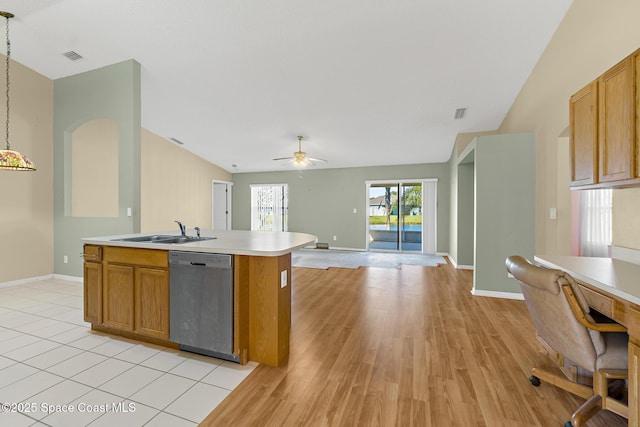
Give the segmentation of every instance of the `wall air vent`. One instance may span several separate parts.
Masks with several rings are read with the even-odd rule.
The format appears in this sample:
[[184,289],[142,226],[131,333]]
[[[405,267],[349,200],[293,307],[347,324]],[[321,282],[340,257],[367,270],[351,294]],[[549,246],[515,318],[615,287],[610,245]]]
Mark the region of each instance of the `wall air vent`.
[[455,110],[454,119],[460,119],[464,118],[466,112],[466,108],[460,108]]
[[179,145],[183,145],[185,144],[181,141],[175,138],[171,137],[168,139],[175,143]]
[[79,60],[84,58],[76,52],[74,51],[68,51],[63,54],[64,56],[73,61]]

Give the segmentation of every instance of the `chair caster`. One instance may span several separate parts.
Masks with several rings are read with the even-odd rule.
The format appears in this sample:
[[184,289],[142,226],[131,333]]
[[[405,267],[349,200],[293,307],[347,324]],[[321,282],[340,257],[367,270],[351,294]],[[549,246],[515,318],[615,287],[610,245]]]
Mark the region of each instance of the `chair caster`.
[[573,423],[572,425],[571,421],[567,421],[564,423],[564,427],[573,427]]
[[541,382],[539,378],[533,375],[529,377],[529,381],[532,385],[536,387],[540,386]]

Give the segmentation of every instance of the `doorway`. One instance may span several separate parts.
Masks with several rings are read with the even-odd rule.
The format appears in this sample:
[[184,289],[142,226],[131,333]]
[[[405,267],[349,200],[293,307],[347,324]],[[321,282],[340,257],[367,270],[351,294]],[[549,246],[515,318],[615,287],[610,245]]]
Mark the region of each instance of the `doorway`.
[[424,180],[376,181],[367,182],[367,250],[374,251],[384,251],[436,253],[436,191],[437,179]]
[[224,181],[215,181],[214,179],[212,186],[212,228],[216,230],[231,230],[232,228],[231,218],[232,194],[232,183]]

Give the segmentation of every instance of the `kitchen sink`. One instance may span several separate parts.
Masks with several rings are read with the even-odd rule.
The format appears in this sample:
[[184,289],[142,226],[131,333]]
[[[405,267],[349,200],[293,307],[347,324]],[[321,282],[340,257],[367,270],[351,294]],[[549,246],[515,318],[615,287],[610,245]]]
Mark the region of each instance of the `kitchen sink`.
[[151,242],[160,240],[171,239],[176,237],[178,236],[168,235],[148,235],[146,236],[139,236],[127,238],[113,239],[113,241],[138,242]]
[[178,244],[215,239],[215,237],[200,237],[167,235],[149,235],[147,236],[139,236],[127,238],[113,239],[113,241],[136,242],[147,243],[170,244]]
[[197,238],[199,237],[183,236],[171,236],[170,238],[158,240],[154,240],[150,241],[153,243],[170,244],[174,244],[187,243],[215,239],[215,237],[203,237]]

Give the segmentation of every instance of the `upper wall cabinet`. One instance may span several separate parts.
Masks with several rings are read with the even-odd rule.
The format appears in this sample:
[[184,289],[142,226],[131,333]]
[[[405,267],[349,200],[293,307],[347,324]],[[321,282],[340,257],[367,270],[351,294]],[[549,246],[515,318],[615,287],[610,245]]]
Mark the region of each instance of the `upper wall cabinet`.
[[636,157],[639,150],[635,127],[640,125],[640,119],[636,119],[636,110],[640,111],[636,97],[636,88],[640,86],[640,51],[636,51],[606,72],[595,81],[572,96],[570,100],[570,131],[571,189],[640,186],[640,170]]
[[570,130],[571,186],[579,186],[595,184],[598,180],[598,85],[597,81],[587,86],[572,96],[570,100]]

